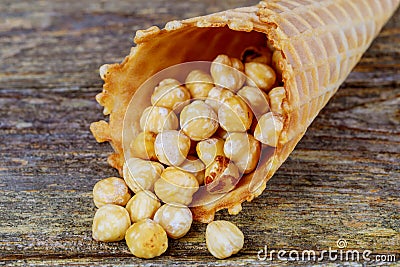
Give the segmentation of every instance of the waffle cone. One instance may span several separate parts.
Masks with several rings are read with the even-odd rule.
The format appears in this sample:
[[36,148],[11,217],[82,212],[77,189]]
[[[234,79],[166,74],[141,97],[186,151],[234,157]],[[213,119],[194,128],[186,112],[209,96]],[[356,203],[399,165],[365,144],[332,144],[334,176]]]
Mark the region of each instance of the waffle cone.
[[[250,201],[264,190],[267,182],[296,146],[310,124],[343,82],[386,22],[397,8],[400,0],[321,0],[279,0],[277,1],[263,1],[257,6],[245,7],[181,21],[171,21],[161,30],[155,26],[146,30],[138,31],[134,40],[137,45],[121,64],[108,65],[100,70],[104,81],[103,92],[95,97],[104,108],[104,115],[110,115],[109,122],[103,121],[96,122],[91,125],[91,130],[98,142],[109,141],[116,152],[108,157],[109,164],[118,169],[121,174],[124,161],[124,154],[122,140],[123,122],[128,105],[134,93],[146,79],[163,69],[183,62],[196,61],[212,61],[218,54],[226,54],[232,57],[239,57],[242,50],[249,46],[265,46],[267,38],[276,49],[282,52],[283,58],[280,64],[283,70],[282,77],[286,93],[285,121],[279,144],[273,157],[264,157],[256,171],[243,177],[235,190],[222,197],[210,195],[204,190],[197,193],[192,206],[194,219],[204,222],[212,221],[217,210],[227,208],[232,215],[241,211],[241,202]],[[132,120],[138,120],[138,115],[132,114]],[[144,107],[136,107],[141,111]]]

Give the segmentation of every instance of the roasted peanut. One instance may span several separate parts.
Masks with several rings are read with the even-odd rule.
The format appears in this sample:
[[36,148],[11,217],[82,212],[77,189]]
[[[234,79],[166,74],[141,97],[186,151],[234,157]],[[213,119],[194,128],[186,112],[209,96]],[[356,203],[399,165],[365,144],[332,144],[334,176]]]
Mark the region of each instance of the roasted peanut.
[[154,189],[154,184],[156,180],[160,178],[160,176],[164,169],[164,166],[158,162],[148,161],[136,158],[131,158],[126,161],[123,167],[123,173],[124,179],[129,188],[134,192],[137,193],[142,190],[146,190],[153,191]]
[[215,133],[219,126],[218,119],[217,115],[211,107],[207,105],[204,101],[197,100],[184,107],[180,115],[180,125],[183,132],[189,137],[193,140],[198,141],[206,139],[210,137]]

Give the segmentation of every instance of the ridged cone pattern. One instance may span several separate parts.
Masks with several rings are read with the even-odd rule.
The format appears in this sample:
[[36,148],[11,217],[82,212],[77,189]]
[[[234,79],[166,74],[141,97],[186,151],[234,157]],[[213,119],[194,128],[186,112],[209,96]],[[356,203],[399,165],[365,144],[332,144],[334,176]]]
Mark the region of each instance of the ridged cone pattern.
[[[122,173],[124,158],[122,142],[122,125],[129,102],[135,92],[146,79],[163,69],[184,62],[200,60],[212,61],[218,54],[226,54],[238,58],[243,48],[252,45],[266,45],[266,37],[272,41],[274,47],[282,52],[284,59],[281,63],[283,70],[283,77],[287,100],[284,129],[280,137],[281,142],[272,158],[261,159],[261,163],[256,172],[243,177],[235,190],[218,199],[202,191],[193,202],[199,206],[192,208],[194,219],[205,223],[213,220],[215,211],[226,208],[233,214],[239,213],[242,201],[250,201],[264,190],[267,182],[292,151],[305,132],[307,128],[343,82],[384,25],[398,7],[400,0],[281,0],[279,1],[263,1],[257,6],[239,8],[205,16],[167,23],[164,29],[153,27],[136,33],[135,41],[136,45],[123,63],[110,65],[101,69],[101,74],[105,82],[102,92],[95,98],[104,108],[104,115],[110,115],[109,123],[102,121],[93,123],[90,128],[98,142],[109,141],[115,150],[114,154],[109,157],[108,162]],[[145,107],[138,107],[138,113]]]

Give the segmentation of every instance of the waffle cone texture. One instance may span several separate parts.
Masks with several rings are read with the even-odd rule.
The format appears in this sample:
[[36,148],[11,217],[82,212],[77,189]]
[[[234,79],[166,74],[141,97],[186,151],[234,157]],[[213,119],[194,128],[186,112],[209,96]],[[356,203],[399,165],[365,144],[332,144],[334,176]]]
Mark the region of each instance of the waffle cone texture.
[[[195,221],[208,222],[213,220],[215,212],[222,209],[228,209],[229,213],[236,214],[241,210],[241,202],[250,201],[262,193],[268,181],[279,167],[287,158],[304,134],[307,128],[343,82],[384,25],[398,7],[400,0],[280,0],[276,1],[262,1],[257,6],[245,7],[180,21],[170,21],[163,30],[155,26],[145,30],[137,31],[134,41],[136,45],[122,63],[109,65],[103,71],[104,84],[102,92],[95,97],[104,108],[104,115],[109,115],[109,122],[103,121],[93,122],[90,129],[98,142],[110,142],[115,152],[108,159],[109,164],[119,170],[120,174],[125,160],[122,141],[123,121],[130,101],[135,92],[149,77],[166,68],[180,63],[192,61],[212,61],[218,54],[226,54],[232,57],[239,57],[242,50],[249,46],[265,46],[269,39],[275,49],[281,51],[283,58],[279,63],[283,70],[282,77],[286,94],[286,98],[284,128],[280,136],[280,141],[273,156],[262,158],[256,171],[243,177],[235,189],[222,197],[210,196],[205,190],[197,192],[191,207]],[[132,114],[132,119],[137,120],[139,115]]]

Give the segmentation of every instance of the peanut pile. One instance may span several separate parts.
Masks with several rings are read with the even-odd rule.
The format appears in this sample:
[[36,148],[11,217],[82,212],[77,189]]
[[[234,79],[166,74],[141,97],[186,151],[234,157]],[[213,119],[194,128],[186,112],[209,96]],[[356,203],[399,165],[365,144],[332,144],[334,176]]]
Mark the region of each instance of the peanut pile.
[[[129,147],[130,157],[123,166],[123,178],[112,177],[99,181],[93,189],[94,203],[98,209],[94,217],[92,230],[94,240],[108,242],[125,240],[132,254],[141,258],[153,258],[165,252],[168,246],[168,238],[178,239],[184,236],[190,229],[192,222],[192,214],[189,207],[200,186],[204,186],[209,194],[223,194],[232,191],[243,175],[254,171],[257,167],[263,146],[276,147],[283,127],[283,113],[286,94],[282,84],[279,62],[281,55],[279,51],[272,52],[267,48],[249,47],[243,51],[241,59],[231,58],[226,55],[218,55],[211,64],[209,73],[201,70],[192,70],[187,76],[184,84],[174,79],[163,79],[155,88],[151,96],[151,105],[144,110],[140,119],[141,132],[132,140]],[[208,225],[206,232],[207,247],[212,255],[220,259],[226,258],[240,251],[244,242],[244,237],[239,228],[227,221],[214,221]]]

